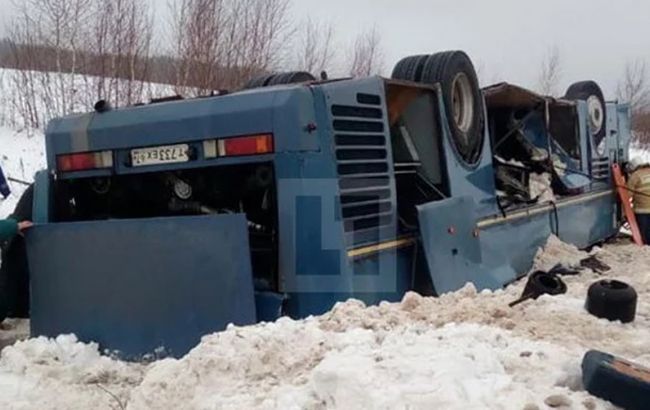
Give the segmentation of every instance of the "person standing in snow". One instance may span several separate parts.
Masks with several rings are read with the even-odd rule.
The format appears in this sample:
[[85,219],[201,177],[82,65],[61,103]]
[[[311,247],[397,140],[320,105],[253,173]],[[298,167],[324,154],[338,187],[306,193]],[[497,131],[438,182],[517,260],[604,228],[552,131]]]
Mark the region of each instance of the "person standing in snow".
[[632,196],[632,202],[638,226],[645,244],[649,244],[650,236],[650,163],[634,159],[630,161],[629,168],[630,176],[627,183],[627,187]]

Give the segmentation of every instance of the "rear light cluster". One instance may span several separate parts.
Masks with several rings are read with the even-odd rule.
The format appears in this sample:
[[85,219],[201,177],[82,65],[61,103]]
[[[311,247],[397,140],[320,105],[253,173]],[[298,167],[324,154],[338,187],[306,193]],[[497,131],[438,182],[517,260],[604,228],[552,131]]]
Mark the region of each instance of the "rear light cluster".
[[258,135],[248,136],[214,140],[208,140],[204,141],[204,154],[206,158],[211,158],[233,156],[238,156],[257,155],[273,153],[274,149],[273,136],[270,134],[262,134]]
[[112,151],[91,152],[62,155],[57,157],[57,169],[62,172],[68,172],[90,170],[108,168],[112,168],[113,164],[113,158]]
[[[261,134],[257,135],[220,139],[207,140],[203,142],[205,158],[212,158],[234,156],[243,156],[267,154],[274,152],[274,143],[272,134]],[[57,157],[57,168],[59,172],[70,172],[113,168],[113,154],[111,150],[107,151],[89,152],[61,155]]]

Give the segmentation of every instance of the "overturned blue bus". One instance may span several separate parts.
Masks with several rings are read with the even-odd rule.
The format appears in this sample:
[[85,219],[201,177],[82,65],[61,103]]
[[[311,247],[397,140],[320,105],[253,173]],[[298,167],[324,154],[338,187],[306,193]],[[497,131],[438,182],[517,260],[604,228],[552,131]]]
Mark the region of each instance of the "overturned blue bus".
[[528,272],[536,251],[551,234],[583,248],[603,241],[617,233],[622,222],[611,180],[611,164],[625,162],[630,135],[629,107],[605,101],[596,83],[589,81],[574,84],[563,99],[548,98],[505,82],[480,90],[472,64],[466,53],[456,51],[405,58],[396,66],[391,79],[377,77],[318,81],[303,73],[271,75],[252,81],[250,89],[208,98],[166,101],[114,110],[99,102],[94,112],[53,120],[46,133],[48,169],[36,175],[32,214],[37,226],[27,236],[31,290],[32,334],[52,336],[69,332],[130,358],[154,351],[177,356],[186,353],[205,334],[223,329],[228,323],[243,324],[324,313],[339,301],[354,297],[370,304],[398,300],[408,291],[437,295],[459,289],[470,282],[480,289],[500,289]]

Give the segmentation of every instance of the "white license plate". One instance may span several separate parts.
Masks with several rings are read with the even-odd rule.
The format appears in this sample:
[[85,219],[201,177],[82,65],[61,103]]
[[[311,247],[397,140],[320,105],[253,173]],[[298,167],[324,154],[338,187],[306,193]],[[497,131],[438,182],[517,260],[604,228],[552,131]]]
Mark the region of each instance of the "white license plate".
[[188,153],[189,149],[189,144],[179,144],[177,145],[161,146],[150,148],[135,149],[131,151],[132,164],[134,167],[152,165],[185,162],[189,162],[189,157]]

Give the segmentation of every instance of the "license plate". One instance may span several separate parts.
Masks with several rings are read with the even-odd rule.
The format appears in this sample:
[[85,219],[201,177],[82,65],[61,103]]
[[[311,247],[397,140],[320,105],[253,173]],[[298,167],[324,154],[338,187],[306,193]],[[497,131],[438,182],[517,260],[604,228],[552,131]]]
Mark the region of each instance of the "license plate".
[[189,148],[189,144],[179,144],[177,145],[161,146],[150,148],[135,149],[131,151],[132,164],[134,167],[151,165],[188,162],[189,158],[188,152]]

